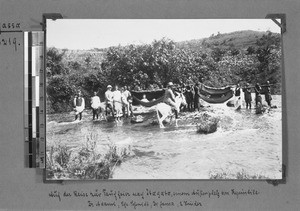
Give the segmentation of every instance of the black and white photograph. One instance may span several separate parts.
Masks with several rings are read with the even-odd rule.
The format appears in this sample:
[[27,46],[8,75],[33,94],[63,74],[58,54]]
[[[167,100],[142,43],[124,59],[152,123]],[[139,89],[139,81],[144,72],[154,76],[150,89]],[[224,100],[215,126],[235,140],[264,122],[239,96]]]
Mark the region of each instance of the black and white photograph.
[[59,19],[55,20],[47,19],[46,44],[46,180],[248,180],[282,180],[282,76],[283,78],[281,35],[280,27],[271,19]]

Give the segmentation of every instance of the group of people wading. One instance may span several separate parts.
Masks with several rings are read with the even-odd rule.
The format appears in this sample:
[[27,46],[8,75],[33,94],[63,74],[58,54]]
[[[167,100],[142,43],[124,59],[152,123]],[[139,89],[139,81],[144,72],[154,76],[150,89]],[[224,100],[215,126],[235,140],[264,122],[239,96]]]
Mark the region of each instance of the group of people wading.
[[[258,107],[262,105],[262,96],[261,96],[264,92],[265,97],[265,101],[266,101],[269,107],[271,107],[272,96],[271,95],[271,86],[268,80],[266,83],[267,84],[262,86],[258,83],[256,83],[255,86],[250,86],[250,84],[248,82],[244,88],[241,88],[240,86],[239,82],[236,86],[235,91],[235,96],[239,102],[240,100],[241,102],[241,89],[244,93],[244,98],[246,105],[246,109],[251,109],[252,100],[252,96],[251,93],[254,88],[255,94],[255,103],[256,107]],[[261,88],[264,87],[264,89]]]
[[[117,122],[123,117],[133,116],[132,105],[132,97],[130,92],[126,86],[120,88],[116,85],[113,91],[112,86],[108,84],[105,94],[105,101],[101,102],[97,92],[95,91],[93,96],[91,98],[91,105],[93,113],[93,120],[99,119],[99,114],[105,113],[105,119],[110,113]],[[165,103],[175,110],[175,114],[176,120],[178,117],[179,108],[177,108],[175,104],[174,84],[172,82],[168,82],[163,101]],[[79,90],[75,96],[74,101],[75,120],[82,120],[82,114],[85,108],[85,101],[82,96],[82,92]]]
[[[119,121],[121,117],[126,117],[133,116],[132,107],[132,97],[130,92],[127,86],[121,87],[121,89],[116,85],[113,91],[112,86],[108,84],[105,94],[105,100],[102,104],[98,95],[97,97],[97,92],[94,92],[94,96],[91,99],[91,105],[93,112],[93,120],[98,119],[100,114],[105,112],[105,118],[110,113],[115,120]],[[172,82],[169,82],[165,91],[163,102],[168,105],[174,110],[175,114],[175,118],[178,119],[179,107],[175,105],[175,91],[182,93],[185,97],[186,102],[186,106],[181,109],[191,111],[199,110],[202,106],[200,102],[200,95],[201,87],[203,84],[198,82],[194,84],[190,81],[187,81],[188,86],[184,84],[175,86]],[[235,97],[240,104],[241,98],[241,89],[244,93],[244,98],[246,105],[246,109],[251,109],[252,98],[251,93],[254,88],[255,94],[255,103],[256,107],[261,106],[262,104],[262,99],[261,94],[264,93],[267,104],[271,107],[271,102],[272,98],[269,80],[266,85],[263,85],[264,91],[258,82],[255,86],[250,86],[248,82],[245,87],[241,88],[239,82],[235,87]],[[80,90],[78,92],[74,99],[75,120],[82,120],[82,113],[85,108],[85,101]],[[147,100],[144,94],[142,101]]]
[[[108,84],[105,94],[105,99],[104,103],[101,103],[100,98],[97,94],[98,94],[95,90],[91,99],[91,105],[93,113],[93,120],[99,119],[99,114],[103,114],[105,111],[105,118],[110,113],[114,117],[116,121],[119,121],[122,116],[128,117],[133,115],[132,108],[132,97],[130,92],[126,86],[120,88],[116,85],[112,92],[112,86]],[[74,99],[75,120],[82,120],[82,113],[85,108],[85,101],[80,90],[79,90],[77,94]]]

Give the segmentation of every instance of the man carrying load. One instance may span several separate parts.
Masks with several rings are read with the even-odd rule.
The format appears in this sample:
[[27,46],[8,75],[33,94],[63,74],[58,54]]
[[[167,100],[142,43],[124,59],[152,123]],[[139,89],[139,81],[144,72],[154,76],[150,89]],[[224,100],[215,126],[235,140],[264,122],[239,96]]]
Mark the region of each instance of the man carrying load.
[[246,109],[248,109],[248,106],[250,110],[251,108],[251,103],[252,99],[251,92],[251,88],[249,87],[249,83],[247,83],[245,88],[243,88],[245,103],[246,101]]

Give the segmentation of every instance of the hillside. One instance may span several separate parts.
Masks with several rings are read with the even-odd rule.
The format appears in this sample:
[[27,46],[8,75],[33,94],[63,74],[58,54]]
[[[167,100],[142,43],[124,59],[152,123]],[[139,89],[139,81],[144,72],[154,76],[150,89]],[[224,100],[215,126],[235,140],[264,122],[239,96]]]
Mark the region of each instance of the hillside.
[[[257,40],[261,38],[263,35],[267,35],[268,32],[263,32],[247,30],[245,31],[238,31],[230,33],[213,35],[207,38],[186,41],[180,42],[177,43],[177,46],[181,48],[193,50],[198,50],[200,49],[205,52],[205,51],[209,51],[214,47],[219,47],[222,49],[236,48],[237,49],[243,50],[245,51],[248,47],[252,46],[253,48],[258,47],[257,44]],[[280,36],[280,33],[276,35]]]
[[[189,40],[180,42],[176,42],[175,45],[179,48],[183,49],[187,49],[196,51],[209,52],[215,47],[223,49],[235,48],[245,52],[247,48],[251,46],[257,49],[257,40],[261,38],[263,35],[267,35],[268,32],[263,32],[247,30],[245,31],[238,31],[229,33],[212,35],[210,37],[206,38]],[[87,58],[90,57],[90,59],[99,65],[104,58],[108,48],[100,49],[96,48],[89,50],[78,50],[58,49],[60,53],[64,53],[63,59],[65,64],[67,64],[72,61],[76,61],[79,63],[84,63]],[[277,36],[281,36],[278,33]]]

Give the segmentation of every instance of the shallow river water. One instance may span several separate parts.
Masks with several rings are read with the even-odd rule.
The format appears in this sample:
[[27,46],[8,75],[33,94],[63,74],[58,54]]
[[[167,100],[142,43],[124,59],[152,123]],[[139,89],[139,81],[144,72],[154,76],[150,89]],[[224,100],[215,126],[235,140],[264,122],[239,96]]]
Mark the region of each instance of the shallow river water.
[[[79,124],[65,124],[57,119],[54,115],[48,116],[47,133],[47,146],[54,142],[64,144],[75,148],[83,144],[88,134],[97,133],[97,145],[107,145],[107,139],[119,146],[124,146],[129,147],[134,155],[119,166],[115,168],[113,175],[113,179],[210,179],[212,173],[221,173],[234,174],[243,171],[251,175],[261,175],[273,179],[281,179],[282,148],[282,125],[281,96],[273,96],[272,104],[278,107],[260,115],[255,114],[255,110],[246,110],[243,106],[240,111],[236,111],[235,108],[228,107],[224,104],[210,105],[210,107],[220,119],[219,125],[217,131],[211,134],[196,134],[196,126],[186,123],[183,117],[189,113],[181,113],[181,118],[178,123],[180,127],[176,128],[172,125],[166,125],[166,129],[160,129],[157,124],[151,124],[150,119],[143,123],[137,124],[132,124],[129,120],[125,120],[121,123],[101,121],[91,121],[91,116],[90,111],[83,116],[83,121]],[[64,120],[73,118],[73,115],[69,115]],[[155,117],[153,113],[147,115]]]

